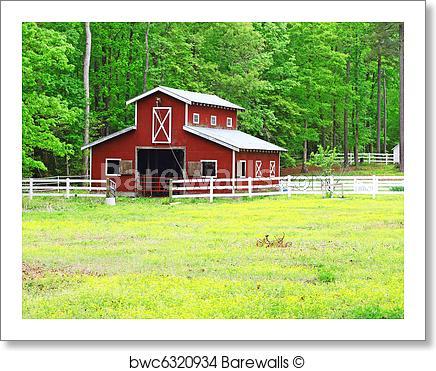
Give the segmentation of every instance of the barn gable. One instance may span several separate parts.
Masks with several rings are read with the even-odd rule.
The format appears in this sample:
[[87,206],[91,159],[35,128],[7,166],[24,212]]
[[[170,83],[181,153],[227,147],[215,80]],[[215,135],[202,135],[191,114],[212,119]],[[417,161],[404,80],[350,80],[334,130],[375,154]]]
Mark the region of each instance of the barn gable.
[[127,101],[126,105],[136,102],[157,92],[161,92],[190,105],[195,104],[200,104],[217,107],[227,108],[239,110],[243,111],[244,108],[228,101],[215,95],[194,92],[162,86],[159,86],[151,90],[135,97]]

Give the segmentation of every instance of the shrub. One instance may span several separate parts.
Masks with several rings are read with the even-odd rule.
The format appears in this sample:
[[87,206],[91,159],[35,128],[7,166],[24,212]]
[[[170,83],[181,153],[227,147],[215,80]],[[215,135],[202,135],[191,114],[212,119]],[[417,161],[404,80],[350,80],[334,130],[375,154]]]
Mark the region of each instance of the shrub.
[[318,280],[324,283],[329,283],[335,281],[335,277],[334,272],[326,268],[320,268],[318,274]]
[[404,190],[404,186],[393,186],[389,188],[390,191],[397,192],[403,192]]

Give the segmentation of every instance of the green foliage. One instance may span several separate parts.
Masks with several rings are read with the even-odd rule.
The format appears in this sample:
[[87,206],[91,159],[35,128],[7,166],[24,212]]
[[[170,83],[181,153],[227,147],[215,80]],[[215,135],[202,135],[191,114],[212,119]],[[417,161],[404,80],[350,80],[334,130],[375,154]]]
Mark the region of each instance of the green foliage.
[[335,276],[334,272],[326,268],[321,268],[319,271],[318,276],[318,280],[324,283],[329,283],[335,281]]
[[[134,123],[134,108],[124,106],[127,99],[159,85],[217,94],[246,108],[240,115],[238,120],[240,129],[287,148],[289,152],[283,158],[282,166],[291,166],[302,157],[303,145],[307,141],[309,154],[320,145],[343,149],[343,120],[345,108],[349,113],[349,145],[351,150],[355,143],[354,131],[358,127],[358,150],[369,152],[376,141],[377,58],[380,53],[387,84],[387,138],[388,150],[398,143],[398,98],[399,78],[397,25],[393,23],[275,23],[268,22],[250,23],[141,23],[131,22],[115,23],[91,22],[92,41],[90,75],[90,101],[91,105],[90,130],[91,141]],[[67,168],[73,173],[82,173],[82,153],[84,118],[83,60],[85,45],[84,25],[80,23],[40,23],[23,23],[23,174],[66,174]],[[147,52],[145,44],[146,31],[149,39],[148,57],[147,86],[143,86]],[[346,61],[350,61],[350,80],[345,79]]]
[[404,186],[393,186],[389,188],[390,191],[399,192],[403,192],[404,190]]
[[315,153],[312,152],[308,164],[322,168],[322,175],[332,175],[333,166],[337,163],[336,157],[337,153],[336,152],[336,148],[330,149],[329,145],[324,149],[320,144],[318,147],[318,151]]
[[66,98],[67,80],[64,75],[73,72],[75,67],[68,62],[68,54],[73,50],[73,46],[66,41],[66,37],[59,32],[41,27],[34,23],[24,23],[22,28],[23,34],[23,55],[22,59],[23,81],[22,106],[22,154],[23,176],[30,176],[36,171],[42,172],[47,171],[48,156],[64,158],[73,153],[73,144],[65,141],[80,123],[81,108],[70,107]]
[[[100,199],[23,198],[23,318],[293,318],[403,318],[403,281],[404,199],[402,195],[384,195],[374,200],[369,196],[351,196],[333,202],[320,197],[295,195],[290,199],[283,197],[254,198],[249,201],[223,199],[210,205],[206,200],[168,205],[161,199],[138,199],[118,198],[116,207],[107,206]],[[256,240],[266,235],[283,237],[291,246],[279,248],[256,247]]]

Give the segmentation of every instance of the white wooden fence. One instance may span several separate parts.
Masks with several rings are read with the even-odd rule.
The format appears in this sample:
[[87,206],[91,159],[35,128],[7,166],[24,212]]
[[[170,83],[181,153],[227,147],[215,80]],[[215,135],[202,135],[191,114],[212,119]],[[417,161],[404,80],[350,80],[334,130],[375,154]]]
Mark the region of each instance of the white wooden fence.
[[68,197],[107,197],[107,195],[114,195],[116,188],[116,184],[112,179],[100,180],[60,178],[56,177],[57,178],[28,178],[22,180],[22,194],[29,197],[31,199],[36,196]]
[[258,178],[211,178],[189,179],[174,180],[170,182],[169,189],[169,195],[170,199],[189,198],[208,198],[211,203],[215,197],[246,197],[263,196],[286,195],[289,197],[294,194],[324,194],[330,192],[334,194],[343,196],[346,194],[370,194],[374,199],[377,194],[400,194],[404,192],[404,177],[400,176],[374,176],[331,176],[327,177],[319,176],[309,176]]
[[[358,156],[359,161],[362,161],[369,164],[374,163],[392,164],[395,163],[394,158],[394,153],[359,153]],[[348,161],[350,164],[354,163],[354,152],[349,152],[348,155]],[[344,162],[344,154],[336,154],[336,161],[342,163]]]

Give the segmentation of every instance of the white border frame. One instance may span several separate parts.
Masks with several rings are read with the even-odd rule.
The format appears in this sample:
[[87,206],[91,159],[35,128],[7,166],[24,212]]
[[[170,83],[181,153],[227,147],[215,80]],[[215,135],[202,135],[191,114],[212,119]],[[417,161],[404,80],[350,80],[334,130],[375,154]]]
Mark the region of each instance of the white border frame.
[[[211,115],[210,118],[210,125],[212,126],[216,126],[217,124],[217,116],[215,115]],[[215,120],[215,123],[212,123],[212,118],[216,119]]]
[[[232,128],[233,126],[233,118],[231,117],[226,117],[226,127],[228,128]],[[229,124],[230,121],[230,126]]]
[[[152,143],[159,144],[171,144],[172,140],[172,106],[166,107],[153,107],[152,112]],[[168,110],[168,112],[165,116],[162,121],[160,119],[156,113],[161,110]],[[162,131],[167,139],[167,141],[161,141],[155,140]],[[164,125],[167,119],[169,123],[168,129],[168,133],[165,129]],[[155,131],[155,118],[157,119],[159,127],[157,131]]]
[[[170,2],[163,13],[161,2],[107,2],[103,8],[100,2],[85,2],[53,2],[48,5],[38,2],[5,2],[1,3],[2,57],[1,84],[2,93],[1,121],[10,125],[2,125],[1,152],[2,170],[7,173],[8,182],[2,182],[2,195],[1,274],[1,335],[4,340],[164,340],[193,340],[197,339],[224,340],[315,340],[425,340],[425,183],[421,180],[425,172],[425,160],[422,156],[425,148],[425,3],[414,1],[395,2],[391,1],[333,2],[328,1],[252,2],[249,7],[245,1],[197,3]],[[145,13],[148,21],[224,21],[325,22],[405,22],[405,170],[405,242],[404,257],[405,265],[404,300],[405,318],[400,320],[170,320],[22,320],[21,253],[21,145],[21,22],[32,21],[82,22],[143,21]],[[334,363],[345,354],[338,354],[329,359]],[[380,360],[393,360],[382,353]],[[415,353],[415,358],[408,356],[410,362],[422,353]],[[15,246],[9,250],[4,246]],[[413,368],[414,363],[406,363]]]
[[[201,166],[201,177],[204,178],[217,178],[218,168],[218,160],[200,160]],[[206,162],[214,162],[215,164],[215,176],[204,176],[203,173],[203,163]]]
[[107,171],[107,164],[108,160],[111,161],[118,161],[120,162],[119,166],[119,170],[120,170],[121,164],[122,159],[120,158],[105,158],[105,175],[106,177],[110,177],[121,176],[121,173],[117,174],[108,174]]

